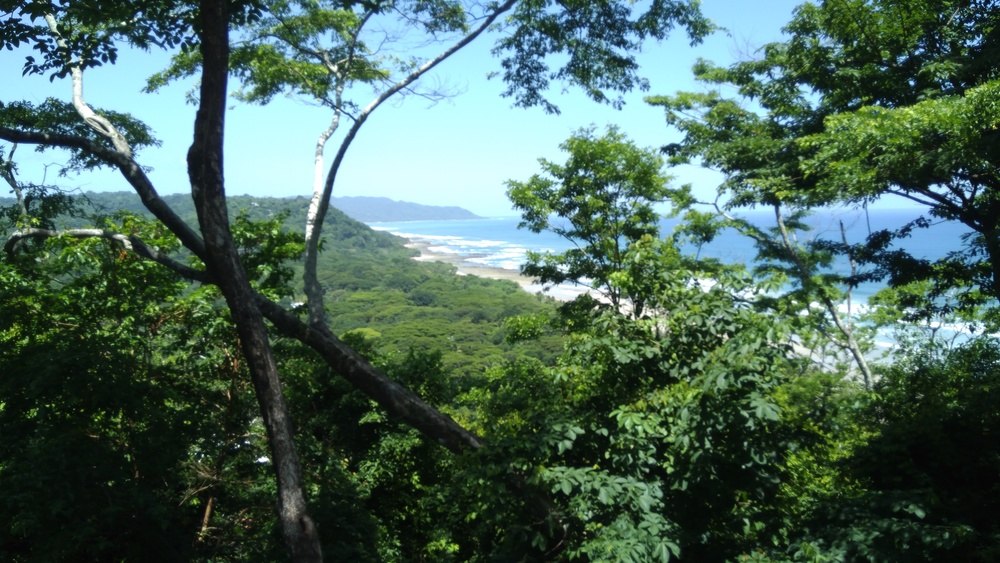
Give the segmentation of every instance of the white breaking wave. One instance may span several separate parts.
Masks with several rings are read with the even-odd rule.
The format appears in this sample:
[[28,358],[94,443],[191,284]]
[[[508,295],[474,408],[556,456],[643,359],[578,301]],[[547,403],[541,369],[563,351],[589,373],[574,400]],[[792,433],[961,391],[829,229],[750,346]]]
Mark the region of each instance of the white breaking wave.
[[[473,221],[433,221],[370,225],[373,229],[388,232],[426,246],[426,251],[458,257],[474,266],[505,269],[514,272],[519,272],[528,251],[541,252],[554,252],[568,249],[570,243],[549,233],[536,234],[516,229],[517,218],[499,218]],[[865,298],[879,289],[876,283],[855,290],[855,297],[849,309],[846,303],[838,303],[837,311],[844,318],[849,317],[853,323],[861,323],[861,317],[870,312]],[[723,261],[740,262],[754,255],[752,247],[746,240],[723,236],[715,247],[725,249]],[[915,329],[936,330],[947,338],[951,335],[972,336],[975,328],[967,323],[952,322],[909,325]],[[958,239],[948,233],[938,233],[931,237],[911,241],[917,249]],[[890,327],[877,332],[874,343],[881,349],[894,348],[896,344],[892,333],[897,329]],[[564,288],[549,288],[550,293],[561,293],[560,297],[570,299],[589,290],[585,287],[568,285]],[[694,282],[705,291],[716,283],[712,280],[702,279]],[[755,293],[753,289],[741,297],[752,299]],[[812,303],[809,308],[822,310],[820,303]],[[743,258],[735,258],[734,249],[738,249]],[[940,254],[945,250],[939,249],[935,253]]]

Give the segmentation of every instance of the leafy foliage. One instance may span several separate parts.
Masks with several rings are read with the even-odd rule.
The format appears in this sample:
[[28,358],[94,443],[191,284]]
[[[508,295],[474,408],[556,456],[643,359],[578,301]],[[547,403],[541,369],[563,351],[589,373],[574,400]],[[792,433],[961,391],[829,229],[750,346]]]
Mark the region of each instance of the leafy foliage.
[[508,195],[523,217],[519,226],[535,232],[550,231],[574,243],[577,247],[560,253],[530,253],[522,272],[545,283],[575,282],[593,286],[615,306],[627,302],[641,315],[642,299],[638,293],[624,294],[611,282],[613,274],[627,270],[626,250],[629,244],[646,236],[657,237],[659,217],[653,206],[664,201],[668,196],[667,179],[661,172],[662,160],[652,151],[638,148],[613,126],[603,136],[597,137],[592,129],[580,131],[560,146],[570,155],[564,166],[541,159],[540,163],[545,175],[536,175],[526,182],[508,181]]
[[[11,50],[23,44],[30,45],[41,57],[28,56],[23,67],[23,75],[51,73],[50,80],[67,77],[73,65],[85,69],[116,63],[120,44],[145,50],[153,48],[193,50],[198,44],[199,17],[197,3],[156,0],[90,2],[67,3],[38,0],[22,2],[8,0],[0,3],[0,47]],[[236,26],[249,24],[261,17],[263,3],[252,0],[239,0],[232,3],[228,10],[231,23]],[[53,32],[45,17],[51,17],[58,30]],[[58,46],[61,40],[66,48]]]
[[[0,374],[0,423],[4,427],[0,476],[6,522],[0,540],[0,551],[7,560],[63,559],[98,560],[113,557],[152,557],[163,561],[189,557],[197,520],[190,503],[181,502],[186,485],[182,468],[188,444],[205,429],[202,409],[191,395],[200,385],[184,379],[184,372],[154,359],[168,353],[170,337],[161,331],[176,310],[171,302],[181,286],[173,275],[96,240],[78,242],[53,239],[38,253],[45,257],[23,274],[12,264],[1,265],[3,314],[1,330]],[[146,231],[149,240],[172,244],[159,233]]]
[[[996,394],[1000,355],[994,335],[950,342],[904,330],[892,362],[878,366],[874,393],[853,386],[840,366],[817,366],[792,346],[826,339],[827,322],[801,313],[814,298],[834,302],[839,279],[822,273],[835,252],[848,252],[894,285],[872,300],[874,326],[936,320],[994,322],[977,308],[996,296],[996,10],[993,1],[961,3],[843,0],[798,8],[786,42],[765,47],[762,58],[725,69],[699,63],[699,78],[738,93],[681,94],[656,100],[687,137],[665,149],[672,163],[698,160],[723,170],[730,205],[864,203],[893,193],[927,205],[932,218],[963,221],[973,229],[967,252],[932,264],[889,249],[891,241],[932,222],[925,217],[894,232],[877,233],[865,244],[789,244],[746,222],[689,213],[687,229],[661,241],[654,205],[669,197],[683,210],[695,203],[688,189],[667,190],[659,156],[628,141],[617,129],[581,131],[565,143],[566,165],[542,161],[543,174],[509,187],[529,229],[552,229],[580,245],[562,256],[533,256],[524,270],[551,282],[583,282],[599,288],[610,304],[587,296],[559,306],[505,283],[457,275],[449,265],[416,263],[399,241],[332,213],[321,270],[332,328],[379,368],[476,432],[486,446],[454,457],[378,407],[295,339],[273,338],[313,511],[328,558],[353,561],[578,559],[592,561],[745,560],[991,561],[998,558]],[[132,560],[274,561],[283,555],[271,456],[229,310],[213,287],[190,287],[168,270],[104,239],[57,236],[25,245],[0,262],[0,463],[0,557],[5,560]],[[642,86],[632,56],[639,41],[683,24],[696,39],[709,27],[690,2],[654,2],[638,17],[624,3],[519,2],[497,47],[514,101],[556,110],[540,93],[551,79],[583,85],[593,99],[615,103],[607,93]],[[463,2],[234,3],[232,23],[259,39],[233,51],[245,100],[262,103],[284,90],[328,98],[338,85],[302,52],[316,35],[333,34],[332,57],[351,45],[366,54],[341,75],[361,82],[384,79],[386,67],[352,34],[365,13],[377,18],[401,9],[430,36],[465,31],[471,13]],[[7,48],[30,42],[45,58],[24,70],[60,74],[114,60],[116,43],[182,46],[178,61],[196,69],[194,6],[174,3],[28,3],[0,4],[0,36]],[[294,308],[301,238],[285,225],[303,223],[307,201],[231,199],[232,235],[255,289]],[[6,228],[95,226],[136,236],[178,261],[190,259],[163,226],[139,216],[136,199],[73,200],[40,186],[23,186],[24,205],[5,210]],[[78,137],[77,147],[105,143],[76,121],[68,106],[49,101],[0,105],[3,127]],[[733,225],[757,238],[762,259],[753,273],[681,253],[681,236],[708,238]],[[146,128],[127,116],[107,113],[135,144],[156,144]],[[48,26],[33,24],[49,13],[59,17],[61,37],[80,58],[69,63]],[[96,149],[71,153],[68,172],[104,164]],[[780,237],[805,226],[795,214],[778,224]],[[550,73],[545,57],[568,53],[568,65]],[[194,209],[176,205],[193,225]]]
[[[936,279],[948,289],[975,286],[995,297],[997,225],[994,126],[997,68],[988,61],[997,53],[996,10],[993,2],[949,3],[915,0],[901,5],[892,2],[854,0],[801,6],[788,26],[789,40],[764,46],[761,59],[721,68],[703,61],[694,68],[699,79],[717,89],[706,93],[687,93],[649,99],[667,110],[667,122],[684,131],[684,141],[664,148],[675,163],[699,160],[727,175],[721,189],[730,196],[729,206],[787,203],[806,206],[836,203],[866,204],[888,195],[900,196],[926,207],[929,217],[960,221],[976,232],[967,241],[969,252],[951,258],[934,267],[924,267],[887,250],[887,242],[907,236],[906,228],[884,234],[852,252],[892,280]],[[910,227],[930,225],[927,218]],[[735,98],[726,97],[724,91],[735,91]],[[948,278],[940,271],[955,272]]]
[[[636,319],[606,308],[593,311],[587,320],[575,315],[566,350],[556,367],[543,371],[520,364],[509,364],[505,376],[483,387],[492,391],[476,400],[487,405],[484,433],[514,451],[502,458],[523,458],[539,483],[551,491],[570,519],[569,537],[564,540],[568,556],[597,560],[667,560],[680,554],[692,560],[717,560],[749,549],[772,521],[768,515],[777,494],[789,441],[782,427],[774,393],[793,371],[781,345],[782,335],[772,320],[739,306],[721,287],[706,292],[693,285],[680,269],[663,269],[659,293],[649,297],[663,316]],[[553,542],[542,535],[533,541],[544,548]],[[744,522],[754,523],[754,534],[743,533]]]
[[[49,98],[42,103],[18,102],[0,103],[0,125],[7,127],[16,127],[26,131],[60,135],[69,135],[89,140],[98,145],[111,148],[107,138],[98,134],[90,127],[81,121],[72,104]],[[136,152],[144,148],[160,146],[160,142],[153,137],[153,132],[143,123],[130,115],[118,112],[97,109],[96,111],[109,119],[113,120]],[[69,150],[69,158],[59,171],[63,175],[70,173],[78,173],[109,165],[105,160],[95,155],[85,147],[76,147]],[[36,151],[40,152],[53,149],[52,145],[45,143],[37,145]]]
[[[249,103],[266,104],[276,95],[285,92],[303,96],[336,110],[343,109],[339,96],[346,87],[354,82],[369,83],[389,78],[391,71],[382,68],[383,62],[359,37],[362,27],[371,15],[364,7],[360,12],[340,3],[277,1],[267,3],[267,13],[239,31],[243,36],[231,46],[230,63],[234,77],[242,84],[235,97]],[[174,56],[168,68],[152,75],[147,82],[146,91],[155,91],[173,81],[199,73],[201,64],[200,54],[193,50],[186,50]]]
[[[630,91],[635,88],[648,90],[648,82],[639,75],[635,56],[646,38],[662,40],[675,25],[683,26],[695,44],[713,30],[713,25],[699,13],[696,3],[676,0],[652,2],[646,11],[637,13],[633,6],[619,3],[598,3],[576,0],[555,3],[548,0],[530,0],[517,3],[512,16],[512,31],[496,43],[493,54],[502,57],[503,79],[507,87],[504,96],[513,97],[518,107],[542,106],[547,112],[558,112],[558,107],[544,96],[552,79],[581,87],[591,99],[621,108],[624,103],[621,98],[611,98],[612,93]],[[568,56],[568,61],[560,68],[552,70],[547,61],[560,55]]]
[[[76,531],[72,539],[54,540],[48,555],[86,560],[122,555],[145,542],[140,535],[168,525],[176,534],[156,540],[172,544],[160,553],[164,559],[273,560],[283,551],[272,508],[274,491],[264,436],[240,352],[226,344],[236,339],[217,292],[208,287],[186,292],[182,282],[164,270],[97,239],[78,241],[67,237],[28,250],[4,266],[4,370],[0,412],[9,430],[4,445],[12,461],[0,465],[0,485],[12,491],[7,509],[16,525],[1,543],[5,559],[30,558],[46,525]],[[447,476],[456,469],[451,455],[389,417],[295,342],[280,340],[275,344],[292,409],[303,431],[298,438],[328,556],[358,560],[423,558],[469,560],[482,537],[461,534],[464,509],[448,500],[462,493]],[[346,340],[395,378],[438,404],[448,405],[458,393],[476,384],[484,367],[524,354],[553,357],[560,346],[556,336],[514,347],[504,343],[501,316],[535,311],[545,302],[520,290],[516,284],[455,275],[452,267],[413,261],[400,240],[335,214],[328,277],[334,299],[354,295],[332,306]],[[231,203],[246,206],[233,223],[234,235],[251,277],[261,290],[288,299],[296,294],[288,286],[302,240],[282,227],[297,201],[237,199]],[[168,253],[177,253],[178,242],[136,215],[120,212],[98,220],[105,229],[136,234]],[[57,452],[78,433],[91,470],[65,477],[76,466],[63,462],[36,476],[31,467]],[[66,523],[92,500],[76,487],[111,496],[108,512],[95,511],[91,528],[77,528]],[[109,193],[68,200],[89,213],[135,202]],[[49,426],[35,414],[42,404],[67,411],[65,424]],[[152,483],[129,472],[147,460],[156,467]],[[53,227],[83,226],[96,219],[52,217]],[[127,520],[135,509],[147,511],[159,520]],[[163,445],[133,465],[127,460],[158,444]],[[30,439],[37,456],[19,454]],[[78,505],[52,500],[60,496],[82,499]],[[108,284],[114,284],[118,302],[108,301]],[[421,292],[435,305],[410,301]],[[109,448],[89,450],[84,446],[105,441]],[[398,305],[385,297],[395,290],[402,298]],[[59,383],[66,376],[87,389]],[[104,534],[125,546],[97,541]],[[116,528],[135,531],[131,536],[114,535]],[[129,407],[104,406],[107,401],[125,402]],[[91,490],[95,478],[109,489]],[[54,350],[65,360],[45,361]],[[456,404],[455,416],[470,416]]]
[[[552,391],[532,395],[558,398],[532,405],[516,419],[532,423],[498,427],[493,432],[514,432],[517,453],[536,456],[537,462],[526,461],[538,481],[555,494],[571,521],[566,554],[591,560],[665,561],[678,556],[692,560],[724,560],[752,550],[762,537],[779,537],[786,529],[777,514],[785,463],[796,446],[794,429],[783,423],[777,390],[802,368],[787,348],[789,324],[784,319],[756,312],[733,296],[748,286],[744,275],[684,256],[672,242],[656,239],[656,216],[651,204],[669,195],[656,156],[626,143],[612,130],[605,138],[574,137],[570,163],[563,170],[543,161],[543,166],[564,182],[556,187],[537,178],[529,185],[512,184],[511,197],[524,211],[525,223],[539,230],[566,220],[564,231],[583,241],[579,247],[597,266],[587,271],[593,286],[607,288],[605,295],[627,295],[636,308],[620,307],[612,297],[608,306],[585,296],[563,307],[557,326],[570,337],[564,353],[550,373]],[[705,290],[698,279],[712,271],[720,282]],[[567,279],[576,279],[572,264],[561,264]],[[518,390],[501,395],[519,405]],[[519,324],[535,334],[537,325],[526,320]]]
[[936,355],[925,349],[912,349],[909,357],[883,367],[875,398],[859,412],[862,423],[868,427],[869,437],[839,462],[845,475],[855,483],[816,504],[799,540],[828,558],[877,561],[914,561],[948,559],[987,561],[997,557],[996,504],[998,497],[994,479],[987,476],[996,472],[994,395],[996,391],[996,342],[991,339],[978,339],[952,351]]

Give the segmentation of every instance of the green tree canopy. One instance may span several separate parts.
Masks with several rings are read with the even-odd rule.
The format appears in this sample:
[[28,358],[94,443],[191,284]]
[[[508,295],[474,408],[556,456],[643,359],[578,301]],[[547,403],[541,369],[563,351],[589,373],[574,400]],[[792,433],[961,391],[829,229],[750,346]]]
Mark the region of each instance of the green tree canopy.
[[[785,29],[790,38],[760,48],[760,57],[724,68],[702,61],[695,68],[696,76],[712,90],[649,98],[650,102],[666,109],[667,121],[685,134],[681,142],[664,147],[674,163],[699,162],[726,175],[721,188],[731,206],[785,203],[806,206],[837,204],[865,205],[892,195],[920,204],[927,216],[896,231],[873,234],[865,248],[856,249],[856,257],[879,266],[875,271],[897,284],[930,277],[941,294],[956,288],[973,289],[966,295],[975,300],[980,289],[995,298],[1000,294],[1000,217],[996,194],[998,187],[996,135],[999,95],[996,59],[1000,43],[996,2],[832,0],[817,4],[803,4]],[[916,227],[925,227],[938,220],[961,221],[975,233],[965,241],[970,251],[953,254],[932,267],[900,252],[889,252],[891,243]]]
[[669,194],[668,179],[662,172],[663,161],[655,150],[639,148],[615,127],[610,127],[602,136],[596,135],[593,128],[580,131],[559,146],[570,155],[563,166],[543,159],[539,161],[545,175],[535,175],[526,182],[508,181],[508,194],[515,208],[521,210],[523,218],[519,226],[535,232],[550,231],[574,243],[576,247],[560,253],[529,252],[527,262],[522,267],[523,274],[539,278],[542,283],[562,283],[568,281],[592,286],[617,307],[627,299],[637,315],[642,314],[642,299],[638,293],[623,294],[621,286],[613,283],[614,274],[626,271],[628,246],[645,237],[658,238],[660,215],[654,206],[666,200]]

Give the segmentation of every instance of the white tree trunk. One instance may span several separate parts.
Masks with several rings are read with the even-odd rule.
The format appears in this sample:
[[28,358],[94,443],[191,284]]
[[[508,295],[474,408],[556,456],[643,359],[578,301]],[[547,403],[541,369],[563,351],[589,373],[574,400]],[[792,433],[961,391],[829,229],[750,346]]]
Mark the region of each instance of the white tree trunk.
[[[336,177],[347,151],[358,132],[372,112],[388,99],[402,91],[436,66],[473,41],[494,23],[499,16],[508,11],[516,4],[518,0],[508,0],[498,6],[474,29],[453,45],[433,59],[428,61],[380,94],[361,111],[342,141],[320,191],[314,183],[314,190],[307,218],[304,284],[308,305],[310,323],[326,324],[323,315],[323,289],[318,280],[317,273],[319,246],[323,223],[328,212]],[[317,161],[322,160],[322,155],[317,153]]]
[[[66,62],[70,70],[72,82],[72,104],[85,123],[100,134],[110,140],[115,148],[128,158],[132,158],[132,151],[126,139],[108,119],[95,113],[89,105],[83,99],[83,72],[78,61],[71,60]],[[57,22],[51,14],[45,14],[44,18],[59,47],[68,53],[69,47],[59,31]]]

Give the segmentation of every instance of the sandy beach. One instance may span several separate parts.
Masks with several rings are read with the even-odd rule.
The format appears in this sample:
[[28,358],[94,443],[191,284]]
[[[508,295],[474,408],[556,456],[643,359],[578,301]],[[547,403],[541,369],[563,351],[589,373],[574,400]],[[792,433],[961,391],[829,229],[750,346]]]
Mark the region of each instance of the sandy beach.
[[430,251],[428,243],[410,240],[405,247],[417,250],[420,254],[413,259],[419,261],[447,263],[456,267],[458,275],[470,275],[493,279],[514,281],[529,293],[541,293],[562,301],[569,301],[586,292],[586,288],[568,285],[560,285],[547,287],[539,283],[535,279],[522,275],[520,271],[487,266],[468,260],[476,257]]

